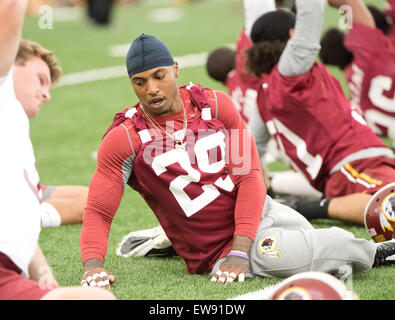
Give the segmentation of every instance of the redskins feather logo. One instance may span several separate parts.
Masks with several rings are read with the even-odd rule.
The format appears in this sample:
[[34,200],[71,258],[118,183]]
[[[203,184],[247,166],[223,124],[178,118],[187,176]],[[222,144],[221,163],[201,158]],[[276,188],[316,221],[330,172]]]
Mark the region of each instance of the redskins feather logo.
[[276,243],[277,241],[275,237],[273,236],[269,236],[264,238],[259,242],[258,246],[259,250],[264,254],[269,256],[279,258],[280,256],[281,250],[279,249],[275,249]]

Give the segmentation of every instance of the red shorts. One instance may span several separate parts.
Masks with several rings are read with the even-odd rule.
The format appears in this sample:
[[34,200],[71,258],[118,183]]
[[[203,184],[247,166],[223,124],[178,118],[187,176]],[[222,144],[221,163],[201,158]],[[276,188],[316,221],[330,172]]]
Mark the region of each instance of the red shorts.
[[52,290],[49,289],[44,289],[40,288],[39,283],[35,281],[28,279],[24,278],[20,273],[21,271],[7,256],[0,252],[0,300],[37,300],[41,299],[44,295]]
[[373,194],[386,185],[395,181],[395,160],[385,157],[372,157],[363,159],[350,162],[341,167],[341,169],[332,174],[326,184],[325,191],[325,197],[328,198],[343,196],[355,193],[362,193]]

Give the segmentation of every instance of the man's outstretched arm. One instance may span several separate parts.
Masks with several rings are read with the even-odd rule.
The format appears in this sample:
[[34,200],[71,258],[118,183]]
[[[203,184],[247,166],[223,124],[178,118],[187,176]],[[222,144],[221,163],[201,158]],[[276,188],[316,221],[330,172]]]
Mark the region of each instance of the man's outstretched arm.
[[0,19],[3,23],[0,29],[0,77],[6,76],[14,62],[21,38],[24,18],[28,0],[0,0]]

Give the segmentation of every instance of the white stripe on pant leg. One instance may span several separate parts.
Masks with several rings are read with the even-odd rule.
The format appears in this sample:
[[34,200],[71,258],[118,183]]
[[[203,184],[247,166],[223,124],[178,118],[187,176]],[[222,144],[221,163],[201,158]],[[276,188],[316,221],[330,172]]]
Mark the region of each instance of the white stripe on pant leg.
[[288,170],[287,171],[277,172],[272,172],[271,187],[275,192],[280,193],[297,195],[304,196],[308,196],[315,199],[319,199],[323,196],[321,192],[313,188],[305,177],[301,173]]

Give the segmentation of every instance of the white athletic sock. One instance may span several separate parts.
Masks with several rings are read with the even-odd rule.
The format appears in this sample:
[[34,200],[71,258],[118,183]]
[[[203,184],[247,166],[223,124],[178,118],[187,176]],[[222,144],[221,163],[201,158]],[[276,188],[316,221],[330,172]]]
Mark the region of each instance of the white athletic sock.
[[271,172],[272,176],[271,183],[271,187],[274,192],[282,194],[292,194],[301,196],[305,196],[309,197],[313,199],[319,199],[322,197],[322,193],[312,187],[309,183],[306,178],[299,173],[292,171],[284,171],[280,172]]
[[41,205],[41,225],[43,228],[48,227],[57,227],[61,225],[61,218],[59,213],[54,206],[47,202],[42,202]]

